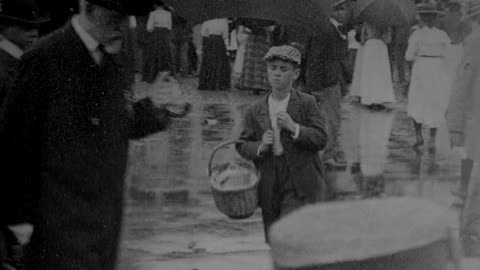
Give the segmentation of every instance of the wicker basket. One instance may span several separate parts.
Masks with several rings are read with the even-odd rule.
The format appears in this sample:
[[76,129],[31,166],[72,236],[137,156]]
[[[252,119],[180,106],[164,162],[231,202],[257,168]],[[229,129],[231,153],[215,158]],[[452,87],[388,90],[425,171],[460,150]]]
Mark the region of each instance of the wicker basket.
[[[215,204],[218,209],[232,219],[244,219],[253,215],[258,205],[258,189],[259,178],[255,168],[250,164],[246,162],[232,162],[219,165],[212,169],[212,165],[213,159],[217,151],[229,145],[244,142],[240,140],[225,142],[216,147],[211,154],[208,166],[208,174],[210,178],[210,184]],[[232,168],[233,166],[247,173],[248,178],[245,185],[240,186],[233,188],[224,189],[219,181],[219,177],[221,173]]]

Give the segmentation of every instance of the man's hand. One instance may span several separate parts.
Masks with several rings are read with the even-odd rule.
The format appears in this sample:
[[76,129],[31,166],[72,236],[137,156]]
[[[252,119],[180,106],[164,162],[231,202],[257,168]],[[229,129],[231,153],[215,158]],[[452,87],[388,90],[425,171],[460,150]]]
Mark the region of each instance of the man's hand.
[[451,132],[450,135],[451,146],[454,147],[463,147],[465,142],[464,134],[463,133]]
[[262,141],[259,149],[261,153],[268,151],[269,146],[273,144],[273,136],[274,138],[273,130],[269,129],[264,133],[262,137]]
[[13,234],[21,245],[25,245],[29,243],[30,241],[31,236],[33,232],[33,225],[28,223],[22,223],[24,224],[9,225],[8,228]]
[[296,129],[296,124],[292,119],[290,115],[286,112],[280,112],[276,114],[277,118],[277,122],[280,127],[289,131],[292,133],[295,133]]

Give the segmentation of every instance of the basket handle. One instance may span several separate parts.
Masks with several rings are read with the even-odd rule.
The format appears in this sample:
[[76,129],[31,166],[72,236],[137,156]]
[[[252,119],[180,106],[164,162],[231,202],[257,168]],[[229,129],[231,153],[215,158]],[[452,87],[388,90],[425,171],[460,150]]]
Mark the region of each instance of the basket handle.
[[210,156],[208,164],[208,176],[211,177],[212,173],[212,165],[213,159],[217,151],[229,145],[234,144],[241,143],[245,143],[246,141],[239,139],[236,140],[228,141],[221,143],[217,146],[215,147]]

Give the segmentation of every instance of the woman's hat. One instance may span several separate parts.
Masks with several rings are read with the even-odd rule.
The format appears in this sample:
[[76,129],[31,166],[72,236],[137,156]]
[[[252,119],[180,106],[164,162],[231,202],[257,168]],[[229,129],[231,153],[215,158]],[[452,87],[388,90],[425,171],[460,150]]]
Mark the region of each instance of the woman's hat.
[[418,14],[439,14],[440,12],[435,4],[431,3],[421,3],[415,6]]
[[121,13],[128,15],[132,15],[139,16],[147,14],[153,10],[153,6],[154,0],[135,0],[137,1],[129,0],[86,0],[91,3],[105,8],[110,10],[114,10]]
[[27,27],[37,28],[41,25],[50,21],[49,17],[43,13],[41,9],[37,6],[34,0],[0,0],[0,24],[17,25]]
[[465,3],[465,13],[464,18],[467,19],[480,14],[480,0],[470,0]]

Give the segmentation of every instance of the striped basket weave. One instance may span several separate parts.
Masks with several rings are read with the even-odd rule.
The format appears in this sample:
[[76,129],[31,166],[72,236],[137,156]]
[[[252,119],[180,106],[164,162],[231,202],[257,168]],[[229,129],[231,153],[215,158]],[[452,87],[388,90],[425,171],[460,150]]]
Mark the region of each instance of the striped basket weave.
[[[208,173],[210,180],[211,189],[216,207],[224,214],[233,219],[245,219],[253,215],[258,206],[258,188],[259,178],[255,168],[249,163],[242,161],[238,161],[217,165],[212,170],[212,163],[215,153],[219,150],[229,145],[243,142],[241,141],[237,140],[223,143],[216,147],[212,153],[209,162],[208,169]],[[232,186],[228,186],[224,185],[228,178],[234,175],[240,180],[239,184]]]

